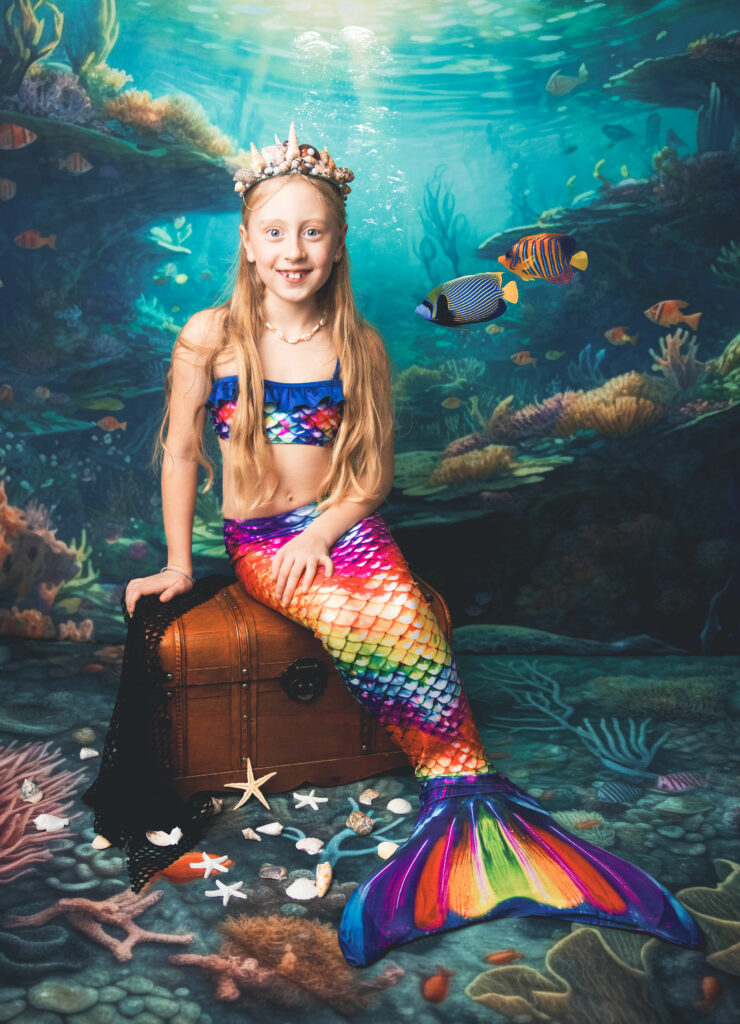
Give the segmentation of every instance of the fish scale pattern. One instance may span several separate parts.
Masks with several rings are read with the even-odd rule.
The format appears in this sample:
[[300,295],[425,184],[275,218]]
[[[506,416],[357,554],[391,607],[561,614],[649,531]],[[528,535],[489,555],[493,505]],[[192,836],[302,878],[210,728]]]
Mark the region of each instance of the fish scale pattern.
[[355,698],[372,710],[411,759],[419,779],[450,772],[485,771],[489,763],[472,717],[449,644],[381,515],[370,514],[344,534],[331,549],[333,572],[328,579],[321,567],[307,593],[295,592],[287,606],[277,599],[269,567],[278,550],[317,516],[315,503],[280,515],[252,520],[224,519],[224,543],[237,575],[247,591],[263,603],[309,627],[322,642]]

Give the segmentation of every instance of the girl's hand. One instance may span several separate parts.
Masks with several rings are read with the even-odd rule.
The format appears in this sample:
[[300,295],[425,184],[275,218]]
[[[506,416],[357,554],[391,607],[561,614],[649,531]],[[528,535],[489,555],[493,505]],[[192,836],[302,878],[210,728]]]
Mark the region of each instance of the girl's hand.
[[[312,583],[320,563],[324,566],[326,578],[332,575],[333,565],[325,543],[312,535],[306,530],[285,544],[272,559],[270,577],[277,580],[276,597],[286,605],[290,604],[296,588],[301,592],[307,591]],[[305,572],[301,586],[297,588],[298,581]]]
[[160,600],[165,601],[178,594],[185,593],[192,589],[193,584],[189,578],[178,572],[168,571],[144,577],[132,579],[128,581],[125,592],[125,603],[129,615],[133,614],[136,602],[141,595],[148,594],[160,594]]

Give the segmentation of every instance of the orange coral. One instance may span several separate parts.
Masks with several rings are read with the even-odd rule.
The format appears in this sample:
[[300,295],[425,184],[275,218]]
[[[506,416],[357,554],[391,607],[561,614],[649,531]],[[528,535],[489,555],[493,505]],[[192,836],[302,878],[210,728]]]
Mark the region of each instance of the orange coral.
[[629,437],[641,432],[651,426],[663,416],[665,409],[645,399],[629,396],[622,396],[608,404],[602,402],[582,403],[567,412],[556,425],[556,433],[563,437],[580,429],[594,429],[602,436],[613,439]]
[[434,470],[429,479],[429,486],[448,486],[486,478],[510,470],[516,462],[516,449],[510,446],[496,445],[489,445],[485,448],[446,459]]
[[27,609],[20,611],[16,604],[10,610],[0,607],[0,635],[9,635],[20,636],[35,639],[55,639],[56,630],[52,620],[38,609]]
[[106,103],[104,109],[104,113],[107,118],[115,119],[125,124],[131,124],[144,133],[156,135],[163,130],[163,116],[166,110],[168,101],[166,97],[154,99],[148,91],[130,89]]

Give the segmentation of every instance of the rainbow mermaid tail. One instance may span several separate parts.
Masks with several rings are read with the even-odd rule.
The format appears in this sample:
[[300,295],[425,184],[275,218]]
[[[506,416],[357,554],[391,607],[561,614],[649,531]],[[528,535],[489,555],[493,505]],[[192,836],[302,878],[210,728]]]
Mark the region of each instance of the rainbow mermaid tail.
[[347,962],[358,967],[374,962],[390,947],[426,935],[500,917],[544,916],[646,932],[682,946],[698,946],[702,936],[692,916],[669,891],[639,867],[564,830],[536,800],[498,771],[479,775],[438,776],[421,782],[420,811],[412,835],[373,876],[361,883],[349,899],[342,918],[338,941]]
[[356,699],[376,715],[410,759],[421,785],[421,810],[411,837],[374,875],[359,886],[347,903],[340,930],[340,946],[349,963],[369,964],[392,945],[473,922],[505,916],[549,916],[646,932],[678,944],[696,947],[701,937],[693,918],[669,892],[642,869],[564,830],[532,796],[494,769],[482,743],[448,642],[381,515],[373,512],[350,528],[330,549],[334,572],[326,577],[322,566],[306,592],[295,592],[287,605],[278,599],[270,565],[277,551],[319,517],[315,503],[261,519],[224,519],[225,546],[240,582],[252,596],[313,630]]

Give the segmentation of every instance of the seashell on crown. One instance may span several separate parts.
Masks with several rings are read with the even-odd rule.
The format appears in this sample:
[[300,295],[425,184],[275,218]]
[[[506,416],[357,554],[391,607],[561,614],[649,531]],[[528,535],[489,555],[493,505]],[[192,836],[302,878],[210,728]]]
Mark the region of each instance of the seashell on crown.
[[234,190],[243,197],[256,183],[269,177],[294,173],[304,174],[323,178],[332,182],[338,189],[344,201],[351,190],[348,183],[354,179],[354,174],[349,168],[337,166],[326,148],[319,151],[313,146],[298,143],[294,123],[291,122],[288,140],[282,143],[275,133],[275,145],[266,146],[260,152],[252,141],[251,145],[252,161],[251,167],[240,168],[233,174]]

